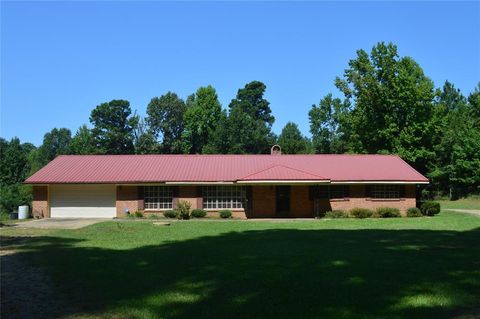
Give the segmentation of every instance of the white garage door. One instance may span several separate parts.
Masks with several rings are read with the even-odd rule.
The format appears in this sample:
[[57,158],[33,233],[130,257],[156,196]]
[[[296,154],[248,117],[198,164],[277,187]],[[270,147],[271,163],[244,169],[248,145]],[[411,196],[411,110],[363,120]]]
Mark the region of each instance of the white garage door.
[[116,216],[116,185],[51,185],[49,189],[50,191],[51,213],[51,218],[111,218]]

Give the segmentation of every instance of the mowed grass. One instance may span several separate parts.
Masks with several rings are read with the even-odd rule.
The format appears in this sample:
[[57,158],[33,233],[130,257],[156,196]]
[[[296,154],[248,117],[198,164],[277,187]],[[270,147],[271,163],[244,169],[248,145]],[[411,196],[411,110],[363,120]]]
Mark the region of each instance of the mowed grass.
[[474,197],[464,198],[452,201],[448,200],[438,200],[438,202],[440,202],[442,209],[471,209],[480,210],[480,199],[479,195]]
[[[130,318],[450,318],[479,312],[480,305],[480,217],[444,211],[435,217],[386,219],[358,219],[278,222],[232,221],[174,221],[171,226],[155,226],[150,222],[105,222],[78,230],[63,231],[2,229],[2,245],[16,249],[25,261],[47,270],[54,282],[60,299],[70,303],[56,312],[55,316]],[[18,240],[19,235],[35,235],[39,237]]]

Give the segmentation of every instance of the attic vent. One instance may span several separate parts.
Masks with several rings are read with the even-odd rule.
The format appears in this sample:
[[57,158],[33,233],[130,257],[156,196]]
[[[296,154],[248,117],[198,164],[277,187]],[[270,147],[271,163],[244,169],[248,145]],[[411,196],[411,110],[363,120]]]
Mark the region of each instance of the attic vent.
[[281,155],[281,148],[280,146],[276,144],[271,147],[271,155]]

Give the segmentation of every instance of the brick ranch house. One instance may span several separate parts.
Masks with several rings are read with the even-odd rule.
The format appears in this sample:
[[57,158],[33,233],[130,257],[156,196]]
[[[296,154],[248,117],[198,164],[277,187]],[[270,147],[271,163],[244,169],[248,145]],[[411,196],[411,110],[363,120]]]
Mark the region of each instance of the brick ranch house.
[[69,155],[58,157],[27,179],[25,183],[33,185],[33,215],[38,218],[95,217],[109,218],[125,216],[126,212],[142,211],[146,214],[158,213],[175,208],[179,201],[183,200],[191,202],[192,208],[204,208],[210,215],[227,208],[237,218],[316,217],[329,210],[348,210],[355,207],[376,208],[385,206],[399,208],[403,213],[408,208],[416,206],[416,185],[429,183],[426,178],[397,156],[391,155],[284,155],[272,153],[271,155]]

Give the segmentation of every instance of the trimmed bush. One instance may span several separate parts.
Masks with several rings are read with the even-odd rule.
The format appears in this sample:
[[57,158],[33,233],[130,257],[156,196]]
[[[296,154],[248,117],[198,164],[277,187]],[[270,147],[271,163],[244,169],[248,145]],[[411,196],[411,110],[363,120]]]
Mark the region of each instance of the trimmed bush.
[[191,215],[192,217],[197,218],[202,218],[206,216],[207,214],[207,212],[205,210],[201,209],[194,209],[193,211],[192,209]]
[[412,207],[407,209],[407,217],[422,217],[423,215],[420,209],[415,207]]
[[350,214],[352,217],[359,218],[369,218],[373,216],[374,214],[375,213],[371,210],[366,208],[352,208],[354,209],[350,210]]
[[143,218],[144,216],[142,212],[140,211],[136,211],[134,214],[135,217],[138,218]]
[[187,220],[190,219],[190,213],[191,203],[187,201],[180,201],[178,204],[177,210],[178,212],[178,218],[181,219]]
[[232,216],[232,212],[229,210],[223,210],[219,212],[219,216],[224,219],[231,218]]
[[329,211],[325,213],[325,218],[349,218],[348,213],[342,210],[335,210],[333,211]]
[[163,213],[164,217],[169,218],[177,218],[178,214],[178,212],[174,210],[168,210]]
[[433,216],[439,213],[441,208],[440,207],[440,203],[432,201],[427,201],[422,204],[420,209],[421,209],[422,214],[428,216]]
[[381,218],[392,218],[401,217],[400,210],[396,208],[388,207],[381,207],[376,210],[376,216],[380,217]]

